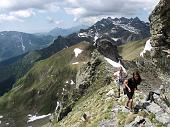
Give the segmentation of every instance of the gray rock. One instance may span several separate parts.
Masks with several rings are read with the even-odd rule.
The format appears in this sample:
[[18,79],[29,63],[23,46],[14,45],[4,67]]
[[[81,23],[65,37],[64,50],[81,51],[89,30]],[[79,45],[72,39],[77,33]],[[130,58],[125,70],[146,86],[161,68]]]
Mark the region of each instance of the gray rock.
[[132,121],[129,125],[125,125],[125,127],[144,127],[142,126],[149,127],[155,127],[148,118],[144,118],[141,116],[137,116],[134,121]]
[[169,51],[170,47],[170,26],[169,28],[170,24],[170,1],[168,0],[160,0],[159,4],[156,6],[149,18],[150,22],[151,38],[151,44],[153,47],[152,51],[151,52],[151,56],[154,63],[160,68],[164,71],[170,73],[170,58],[168,57],[170,54],[169,52],[164,53],[165,49],[167,51]]
[[84,112],[83,116],[82,116],[81,120],[86,121],[88,121],[90,118],[91,117],[91,113],[88,111],[89,112]]
[[170,123],[170,114],[166,113],[163,113],[159,115],[156,115],[156,120],[157,120],[162,123],[165,124]]
[[109,91],[106,95],[106,96],[111,97],[112,97],[116,94],[115,93],[113,89]]
[[118,62],[118,58],[120,58],[120,57],[117,50],[117,46],[115,45],[113,45],[113,44],[109,39],[105,38],[103,39],[99,39],[96,44],[97,50],[103,55],[108,58],[112,59],[114,61]]
[[166,126],[169,127],[170,127],[170,123]]
[[158,105],[153,102],[148,106],[145,108],[152,113],[157,114],[162,114],[163,113],[163,109]]

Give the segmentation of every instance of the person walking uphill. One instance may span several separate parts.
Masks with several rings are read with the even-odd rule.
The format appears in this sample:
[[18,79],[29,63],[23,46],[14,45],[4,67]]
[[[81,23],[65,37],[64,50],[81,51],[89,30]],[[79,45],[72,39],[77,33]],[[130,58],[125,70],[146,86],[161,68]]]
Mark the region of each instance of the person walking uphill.
[[142,80],[139,74],[139,72],[134,72],[133,75],[133,77],[128,79],[129,80],[125,80],[124,82],[125,88],[125,93],[127,94],[128,100],[125,107],[131,110],[132,110],[133,97],[134,93],[135,90],[139,90],[137,89],[137,85],[139,85],[140,84]]

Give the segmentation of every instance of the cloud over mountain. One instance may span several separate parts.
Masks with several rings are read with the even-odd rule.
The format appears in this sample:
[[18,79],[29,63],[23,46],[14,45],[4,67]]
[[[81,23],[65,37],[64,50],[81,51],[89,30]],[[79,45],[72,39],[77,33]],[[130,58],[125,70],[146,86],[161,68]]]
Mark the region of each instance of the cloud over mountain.
[[[50,29],[53,27],[61,27],[61,23],[63,27],[69,27],[74,26],[77,24],[86,24],[91,25],[95,23],[95,22],[104,18],[108,17],[108,16],[113,18],[118,17],[128,17],[126,18],[134,17],[138,17],[141,19],[146,21],[151,11],[154,7],[159,1],[160,0],[104,0],[106,1],[101,0],[97,0],[93,1],[89,0],[31,0],[27,1],[21,0],[0,0],[0,23],[2,24],[3,21],[3,26],[1,26],[1,29],[9,30],[19,30],[24,31],[29,29],[24,26],[29,26],[30,31],[41,31],[43,30],[33,29],[35,26],[39,26],[36,28],[41,28],[41,26],[46,26],[45,31]],[[22,22],[22,28],[17,26]],[[38,22],[34,22],[35,19]],[[45,18],[47,17],[52,17],[50,18]],[[40,22],[37,24],[35,23]],[[8,25],[10,24],[11,26]]]
[[150,13],[150,12],[153,8],[158,2],[159,0],[121,0],[104,0],[106,1],[98,0],[93,1],[89,0],[64,0],[68,3],[65,7],[66,12],[70,14],[73,14],[75,18],[75,20],[78,19],[90,17],[95,17],[104,16],[108,15],[116,17],[119,16],[129,16],[140,15],[144,12],[146,13]]

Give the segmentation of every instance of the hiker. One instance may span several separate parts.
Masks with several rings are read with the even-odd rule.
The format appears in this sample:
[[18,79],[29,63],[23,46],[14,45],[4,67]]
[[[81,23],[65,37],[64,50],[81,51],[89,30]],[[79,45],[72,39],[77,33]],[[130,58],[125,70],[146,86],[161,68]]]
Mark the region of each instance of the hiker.
[[118,97],[120,97],[120,87],[122,86],[123,88],[123,84],[124,80],[127,76],[127,72],[122,69],[124,68],[120,67],[118,68],[119,70],[113,74],[114,76],[115,78],[116,76],[116,80],[115,80],[118,87]]
[[131,110],[132,110],[133,97],[134,93],[135,90],[139,90],[137,89],[137,85],[139,85],[141,81],[141,76],[140,78],[139,71],[138,73],[137,71],[133,73],[133,77],[132,78],[128,78],[130,79],[124,81],[125,89],[125,93],[127,94],[128,100],[125,107]]
[[155,101],[155,99],[160,97],[160,95],[165,93],[165,90],[163,85],[161,85],[159,89],[155,91],[150,91],[148,96],[146,100],[147,101],[151,101],[149,102]]

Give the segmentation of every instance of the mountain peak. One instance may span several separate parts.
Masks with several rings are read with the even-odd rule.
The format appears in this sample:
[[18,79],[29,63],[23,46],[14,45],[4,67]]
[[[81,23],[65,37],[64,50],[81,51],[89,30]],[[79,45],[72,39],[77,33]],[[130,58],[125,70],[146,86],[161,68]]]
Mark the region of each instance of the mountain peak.
[[94,42],[96,42],[97,38],[100,38],[105,35],[108,36],[115,41],[118,42],[117,44],[125,43],[129,41],[135,41],[141,39],[143,39],[150,36],[149,28],[148,24],[143,21],[141,21],[138,17],[132,18],[120,17],[122,18],[116,18],[112,19],[111,17],[106,17],[108,18],[104,18],[99,21],[98,21],[92,26],[85,30],[80,31],[79,33],[80,37],[89,37],[93,38]]
[[141,22],[141,21],[138,17],[132,18],[128,18],[124,17],[116,18],[106,17],[108,18],[104,18],[97,22],[97,23],[100,22],[98,23],[105,22],[109,23],[114,22],[118,22],[123,24],[127,24],[131,22]]
[[133,20],[134,21],[138,21],[136,22],[141,21],[138,17],[137,18],[136,16]]

